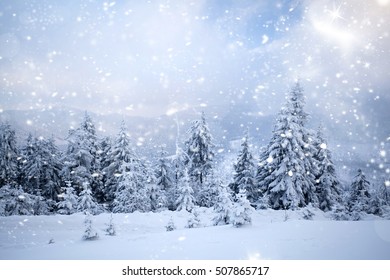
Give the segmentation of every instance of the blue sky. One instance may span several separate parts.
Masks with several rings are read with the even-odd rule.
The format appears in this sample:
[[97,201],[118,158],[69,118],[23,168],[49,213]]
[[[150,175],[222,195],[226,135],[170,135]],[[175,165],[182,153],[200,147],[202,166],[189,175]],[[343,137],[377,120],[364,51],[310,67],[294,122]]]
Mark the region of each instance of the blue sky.
[[[184,1],[153,0],[145,1],[6,1],[0,2],[0,111],[8,110],[45,109],[58,106],[77,108],[103,114],[115,113],[145,116],[169,115],[182,110],[204,110],[211,115],[222,115],[232,109],[259,116],[276,114],[283,103],[283,98],[296,79],[300,78],[305,89],[309,112],[323,115],[335,123],[349,124],[346,131],[353,134],[358,126],[370,131],[384,127],[390,116],[388,111],[389,101],[389,19],[390,0],[358,1],[307,1],[220,1],[216,0]],[[382,137],[390,131],[381,129]]]

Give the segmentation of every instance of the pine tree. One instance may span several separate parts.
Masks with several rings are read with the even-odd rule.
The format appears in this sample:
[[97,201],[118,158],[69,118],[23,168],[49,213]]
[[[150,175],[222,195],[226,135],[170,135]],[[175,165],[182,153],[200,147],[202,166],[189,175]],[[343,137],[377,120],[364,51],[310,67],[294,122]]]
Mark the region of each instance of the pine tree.
[[[214,156],[212,138],[205,116],[204,112],[202,112],[201,119],[194,122],[189,132],[190,136],[186,143],[186,153],[188,157],[185,163],[188,169],[188,173],[193,184],[194,189],[195,193],[195,197],[198,198],[198,193],[205,187],[204,183],[207,176],[211,172],[213,163]],[[200,204],[199,206],[204,206]]]
[[116,235],[116,231],[115,226],[113,222],[113,217],[111,212],[110,219],[110,220],[108,224],[107,225],[106,223],[107,227],[105,230],[107,234],[107,235],[111,236],[115,236]]
[[176,227],[174,223],[173,217],[170,217],[170,218],[166,226],[165,225],[166,231],[173,231],[177,228]]
[[195,199],[193,196],[193,190],[190,184],[190,179],[186,169],[185,168],[183,176],[180,180],[179,182],[178,193],[178,197],[176,201],[176,205],[177,205],[176,209],[179,211],[184,210],[190,211],[194,208],[195,204]]
[[97,139],[95,127],[89,115],[86,112],[83,120],[78,128],[69,131],[68,139],[68,146],[63,160],[64,164],[64,167],[62,171],[62,177],[66,180],[70,180],[73,182],[77,195],[83,190],[83,185],[86,181],[90,185],[93,196],[101,201],[102,191],[102,173],[99,169],[101,164],[97,162],[99,158],[98,153],[100,150]]
[[218,188],[218,194],[216,202],[214,205],[214,211],[216,215],[213,219],[213,224],[216,225],[222,225],[229,224],[231,221],[233,206],[233,200],[228,188],[227,187],[220,184]]
[[199,216],[200,215],[197,208],[193,208],[190,214],[190,216],[188,220],[187,221],[187,228],[197,228],[201,226],[201,222]]
[[251,224],[252,219],[251,216],[254,211],[253,207],[250,204],[250,203],[246,197],[247,197],[245,190],[242,189],[236,196],[237,200],[234,204],[233,206],[231,218],[231,222],[234,227],[240,227],[247,224]]
[[93,223],[91,214],[87,211],[86,210],[84,222],[85,230],[83,236],[83,240],[91,241],[99,238],[99,236],[95,228],[93,227]]
[[160,201],[159,204],[163,202],[164,206],[169,208],[170,204],[172,203],[169,198],[170,193],[172,192],[173,184],[172,179],[171,168],[168,161],[167,160],[167,152],[163,149],[165,148],[161,147],[160,157],[159,157],[157,166],[156,167],[155,178],[156,176],[156,194],[161,193],[156,197],[163,197],[164,201]]
[[[136,183],[137,184],[132,187],[142,189],[146,195],[147,173],[146,168],[142,161],[135,152],[131,145],[130,139],[126,132],[126,127],[124,122],[122,122],[119,133],[112,146],[110,154],[108,156],[108,162],[111,162],[104,170],[106,178],[105,186],[106,200],[113,203],[114,198],[117,199],[118,195],[117,193],[123,189],[123,188],[118,185],[123,185],[123,181],[129,180],[131,176]],[[131,175],[126,173],[131,172]]]
[[257,176],[259,187],[267,198],[270,206],[275,209],[293,209],[306,206],[310,203],[317,205],[318,199],[315,190],[315,182],[316,166],[312,157],[314,150],[311,133],[304,127],[307,116],[303,109],[304,105],[304,99],[302,87],[297,83],[290,93],[288,97],[286,106],[280,112],[273,133],[271,140],[261,158],[260,166]]
[[119,178],[117,189],[115,193],[115,198],[112,205],[114,213],[131,213],[135,211],[146,212],[151,210],[150,198],[146,192],[146,190],[143,179],[139,175],[138,171],[132,169],[130,162],[126,164],[122,164],[121,168],[119,171],[121,175]]
[[0,187],[5,185],[10,184],[14,186],[17,185],[19,175],[18,164],[18,155],[19,153],[17,149],[15,132],[8,123],[2,123],[0,126]]
[[168,203],[165,191],[161,189],[161,186],[157,184],[149,184],[148,186],[151,204],[151,210],[154,211],[159,211],[167,209],[168,205]]
[[34,209],[36,201],[36,197],[27,193],[25,193],[21,187],[17,187],[6,185],[0,188],[0,216],[23,215],[34,215]]
[[171,188],[167,190],[168,205],[168,209],[174,211],[176,210],[176,202],[178,195],[178,191],[180,183],[181,178],[183,177],[185,168],[186,168],[185,163],[188,158],[184,151],[177,144],[176,146],[176,150],[175,155],[174,155],[170,157],[171,163],[172,169],[173,167],[172,183],[173,183]]
[[249,135],[247,130],[241,145],[242,149],[239,153],[236,164],[234,164],[234,169],[235,171],[231,187],[234,193],[238,194],[241,189],[245,190],[247,194],[249,201],[253,203],[257,200],[259,196],[255,181],[253,157],[249,149],[249,145],[248,141]]
[[98,205],[96,201],[92,195],[92,191],[91,190],[88,182],[84,182],[83,185],[83,191],[81,191],[78,200],[77,210],[80,212],[86,212],[90,213],[94,215],[101,213],[102,211],[101,207]]
[[318,171],[316,181],[316,186],[319,205],[319,208],[324,211],[330,211],[334,205],[341,202],[341,185],[337,177],[335,167],[332,160],[332,156],[327,144],[324,138],[322,131],[322,127],[320,126],[317,132],[316,140],[314,145],[317,151],[315,155],[315,159],[317,160],[318,167]]
[[351,212],[356,212],[358,213],[363,212],[367,212],[369,208],[369,203],[371,196],[369,190],[370,186],[370,182],[366,178],[362,170],[358,168],[358,173],[354,179],[351,185],[349,197],[347,204],[348,210]]
[[41,193],[46,199],[50,199],[54,201],[58,201],[58,195],[60,194],[62,182],[60,175],[62,167],[62,164],[60,160],[60,154],[54,142],[53,137],[47,140],[41,137],[40,138],[29,136],[26,145],[22,150],[23,163],[21,169],[24,178],[23,183],[26,191],[32,194]]
[[67,187],[65,189],[65,193],[59,195],[60,198],[63,198],[57,204],[57,211],[59,214],[68,215],[72,214],[76,212],[78,207],[78,198],[76,194],[74,192],[71,181],[67,181],[66,183]]

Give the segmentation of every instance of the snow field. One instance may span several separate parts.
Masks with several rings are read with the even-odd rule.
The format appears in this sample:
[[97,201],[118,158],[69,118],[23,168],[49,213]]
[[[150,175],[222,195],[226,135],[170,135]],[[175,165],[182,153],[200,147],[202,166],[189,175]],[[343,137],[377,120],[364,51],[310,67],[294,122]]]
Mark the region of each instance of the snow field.
[[[252,214],[252,224],[237,229],[231,225],[212,226],[213,209],[200,208],[200,220],[204,227],[190,229],[185,227],[190,214],[185,211],[176,212],[166,211],[158,213],[148,213],[112,214],[117,233],[114,237],[106,235],[105,230],[110,219],[110,214],[105,213],[93,217],[93,225],[99,234],[99,239],[92,241],[82,241],[84,230],[84,215],[80,213],[71,215],[37,216],[22,216],[0,217],[0,259],[6,260],[31,259],[46,260],[88,259],[95,260],[103,259],[124,260],[166,260],[179,259],[186,260],[209,259],[277,259],[281,260],[298,259],[307,260],[314,259],[321,260],[334,259],[369,260],[390,259],[390,220],[379,220],[376,216],[367,215],[363,221],[333,221],[324,213],[317,210],[312,220],[303,220],[302,210],[292,211],[259,210]],[[177,230],[167,232],[165,227],[172,216]]]

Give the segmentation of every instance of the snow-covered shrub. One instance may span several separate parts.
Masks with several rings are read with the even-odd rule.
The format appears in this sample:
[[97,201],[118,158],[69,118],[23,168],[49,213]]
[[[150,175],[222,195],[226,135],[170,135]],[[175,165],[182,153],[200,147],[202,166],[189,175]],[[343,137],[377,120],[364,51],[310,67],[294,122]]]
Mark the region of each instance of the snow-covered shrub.
[[115,236],[116,235],[116,231],[115,226],[113,222],[113,218],[112,214],[111,214],[109,223],[107,225],[106,223],[107,227],[105,230],[107,235],[111,236]]
[[254,209],[250,204],[250,203],[246,197],[246,193],[245,190],[240,190],[240,191],[237,195],[237,202],[234,203],[232,212],[231,221],[234,227],[240,227],[247,224],[251,224],[252,219],[251,218],[252,212],[253,214]]
[[93,226],[93,223],[91,214],[87,211],[86,210],[86,214],[84,222],[85,230],[83,236],[83,240],[95,240],[99,237],[97,232]]
[[197,228],[201,226],[201,222],[199,217],[199,213],[196,207],[191,211],[190,216],[187,222],[187,228]]
[[169,220],[167,225],[165,227],[167,232],[168,231],[173,231],[177,228],[176,227],[174,223],[173,218],[172,216]]
[[333,209],[330,214],[331,219],[338,221],[344,221],[351,220],[351,216],[349,211],[342,205],[340,204],[338,204],[334,206]]
[[56,202],[50,199],[46,199],[43,197],[39,195],[38,195],[34,197],[34,206],[33,211],[34,209],[34,215],[48,215],[52,213],[54,208],[55,208]]
[[303,219],[308,220],[312,220],[314,215],[315,215],[314,212],[314,208],[311,204],[301,210]]
[[216,225],[222,225],[229,224],[231,221],[232,212],[233,208],[233,204],[231,195],[227,187],[222,185],[221,184],[218,188],[218,193],[217,200],[214,205],[214,211],[216,212],[216,216],[213,219],[213,224]]

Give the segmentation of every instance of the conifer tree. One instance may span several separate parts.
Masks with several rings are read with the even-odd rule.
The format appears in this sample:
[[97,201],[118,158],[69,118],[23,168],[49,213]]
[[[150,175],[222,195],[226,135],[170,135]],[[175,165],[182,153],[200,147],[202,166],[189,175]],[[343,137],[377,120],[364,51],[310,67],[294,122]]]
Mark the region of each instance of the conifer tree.
[[326,141],[323,136],[322,127],[320,126],[317,132],[315,143],[315,147],[317,151],[315,157],[318,167],[318,171],[316,181],[316,186],[317,194],[318,198],[319,208],[324,211],[330,211],[334,205],[341,202],[341,185],[337,177],[335,167],[332,160],[332,155],[329,149]]
[[368,212],[370,199],[371,197],[369,190],[370,188],[370,182],[366,179],[365,175],[361,169],[358,169],[358,173],[354,179],[351,185],[349,196],[347,203],[348,209],[351,212]]
[[159,157],[157,166],[156,167],[156,184],[160,186],[163,191],[168,191],[173,186],[172,177],[171,167],[167,159],[167,152],[163,149],[165,148],[161,147],[160,157]]
[[107,234],[107,235],[111,236],[115,236],[116,234],[116,232],[115,225],[114,225],[112,213],[111,212],[110,219],[110,220],[108,224],[107,225],[106,223],[107,227],[105,230]]
[[247,195],[250,202],[254,203],[259,197],[258,192],[255,181],[253,157],[249,149],[248,139],[249,137],[247,128],[243,141],[241,145],[242,149],[240,151],[238,156],[237,161],[234,165],[234,169],[235,171],[231,187],[234,193],[238,194],[241,189],[245,190]]
[[240,227],[247,224],[251,224],[252,220],[251,216],[254,211],[253,207],[250,204],[250,203],[246,197],[247,197],[245,190],[241,189],[239,193],[236,196],[237,200],[234,204],[233,206],[231,218],[231,222],[234,227]]
[[189,176],[187,172],[187,169],[184,169],[184,173],[182,178],[179,180],[178,193],[178,197],[176,201],[176,205],[177,205],[176,209],[179,211],[184,210],[190,211],[194,208],[195,204],[195,199],[193,195],[193,190],[190,184],[190,181]]
[[118,171],[122,175],[120,175],[117,187],[115,194],[115,198],[112,205],[114,213],[130,213],[135,211],[146,212],[151,210],[151,205],[150,198],[146,191],[144,180],[137,170],[134,170],[133,167],[132,162],[128,163],[123,163]]
[[200,215],[198,210],[195,206],[195,208],[193,208],[190,214],[190,216],[188,220],[187,221],[187,228],[197,228],[201,226],[201,223],[199,215]]
[[91,241],[99,238],[99,236],[96,230],[93,225],[93,222],[91,214],[87,211],[86,210],[84,222],[85,230],[83,236],[83,240]]
[[129,136],[126,132],[126,127],[124,122],[122,122],[119,133],[112,146],[110,154],[108,156],[108,162],[110,163],[104,170],[106,178],[105,185],[106,200],[113,203],[114,198],[118,200],[118,194],[116,193],[123,190],[124,181],[129,181],[131,176],[133,181],[131,189],[136,188],[145,189],[147,182],[146,170],[145,166],[132,147]]
[[190,136],[186,143],[186,153],[188,157],[185,162],[187,167],[190,178],[194,188],[195,196],[198,200],[198,195],[201,190],[205,187],[204,185],[207,175],[211,172],[213,163],[214,155],[213,147],[212,138],[205,116],[204,112],[202,112],[201,119],[194,122],[189,132]]
[[298,81],[288,95],[286,106],[281,109],[275,126],[271,140],[261,157],[257,177],[259,187],[267,198],[270,206],[275,209],[293,209],[299,207],[303,207],[311,203],[317,206],[318,200],[315,188],[315,182],[316,166],[313,160],[313,153],[314,149],[310,132],[304,126],[306,122],[307,114],[303,111],[304,102],[303,90]]
[[86,112],[83,120],[78,128],[69,131],[68,139],[68,146],[63,160],[64,164],[64,167],[62,171],[62,177],[66,180],[70,180],[73,182],[77,195],[83,190],[83,184],[88,181],[93,195],[97,199],[102,200],[102,171],[99,170],[100,166],[98,154],[100,150],[95,127],[91,118]]
[[61,199],[57,204],[57,211],[59,214],[68,215],[72,214],[76,212],[78,207],[78,198],[77,196],[74,192],[71,181],[67,181],[66,184],[65,193],[60,194],[59,196]]
[[0,187],[10,184],[16,187],[19,175],[18,164],[18,155],[19,153],[16,144],[16,139],[15,132],[8,123],[2,123],[0,126]]
[[42,137],[39,138],[29,135],[26,145],[22,150],[23,163],[21,167],[22,177],[24,178],[23,183],[27,192],[37,195],[39,193],[47,199],[50,199],[54,201],[58,201],[58,195],[60,194],[62,183],[61,176],[62,164],[60,160],[60,153],[54,142],[54,138],[46,139]]
[[101,207],[98,205],[96,201],[92,195],[92,191],[91,190],[88,182],[84,182],[83,185],[83,191],[81,191],[79,196],[78,199],[77,210],[81,212],[86,212],[90,213],[94,215],[101,213],[102,211]]
[[216,214],[214,218],[213,219],[213,224],[216,225],[223,225],[231,223],[232,212],[233,208],[233,199],[230,192],[230,189],[225,186],[221,184],[220,184],[218,188],[218,195],[216,201],[214,205],[214,211]]

